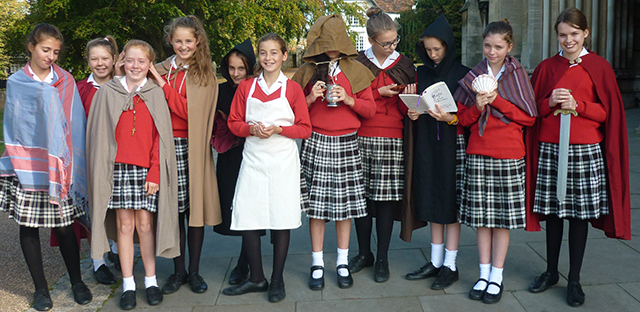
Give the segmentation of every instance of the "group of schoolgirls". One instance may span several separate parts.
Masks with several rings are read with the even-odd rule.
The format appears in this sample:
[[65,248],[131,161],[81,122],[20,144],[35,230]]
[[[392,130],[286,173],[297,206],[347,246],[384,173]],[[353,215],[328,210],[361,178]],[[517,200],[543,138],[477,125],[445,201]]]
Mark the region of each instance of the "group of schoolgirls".
[[[75,301],[85,305],[93,298],[80,276],[78,247],[72,221],[84,214],[91,214],[91,245],[95,279],[108,285],[116,280],[100,260],[110,249],[108,238],[115,238],[123,277],[122,310],[136,307],[136,287],[133,275],[134,242],[140,243],[147,302],[153,306],[188,282],[196,294],[208,289],[198,270],[205,225],[214,225],[217,233],[242,236],[242,250],[224,291],[225,296],[267,291],[270,303],[286,297],[283,275],[292,230],[301,226],[301,211],[309,217],[312,257],[308,286],[314,291],[325,288],[323,248],[326,222],[335,221],[337,245],[336,274],[340,289],[353,286],[352,274],[372,265],[376,283],[389,280],[388,251],[394,220],[403,220],[401,238],[410,240],[412,230],[431,221],[431,261],[405,276],[409,281],[436,277],[430,287],[443,290],[459,279],[456,261],[461,223],[477,229],[480,275],[468,297],[488,303],[499,302],[504,289],[503,272],[511,229],[540,230],[539,221],[547,219],[547,270],[531,283],[530,292],[542,292],[559,281],[558,262],[564,218],[569,220],[570,271],[568,276],[567,303],[579,307],[586,298],[578,282],[589,222],[616,238],[630,239],[627,137],[623,106],[611,66],[582,45],[589,34],[585,16],[575,8],[561,12],[555,26],[562,52],[538,65],[530,81],[520,62],[508,54],[513,48],[513,33],[507,21],[489,23],[483,35],[484,59],[471,71],[457,61],[453,32],[443,15],[426,29],[415,48],[423,63],[416,71],[411,60],[394,50],[400,40],[395,22],[378,7],[367,10],[370,49],[357,53],[340,15],[322,16],[309,28],[304,64],[290,80],[280,71],[288,56],[286,42],[271,32],[257,41],[257,61],[249,40],[237,45],[222,60],[221,73],[228,81],[218,86],[212,69],[206,34],[196,17],[176,18],[165,31],[175,55],[153,67],[154,51],[145,41],[128,41],[119,57],[113,38],[96,39],[87,46],[87,60],[93,74],[76,89],[71,76],[55,64],[63,40],[58,28],[43,23],[35,27],[29,40],[30,63],[9,79],[5,123],[6,152],[0,160],[0,207],[19,223],[21,245],[36,288],[34,308],[47,311],[52,305],[42,267],[37,227],[53,227],[69,272]],[[440,80],[445,82],[458,104],[458,113],[446,113],[438,106],[424,115],[406,108],[398,93],[419,93]],[[576,111],[571,124],[566,198],[556,200],[560,122],[557,109]],[[269,283],[264,275],[260,245],[267,228],[273,245],[273,269]],[[174,258],[174,272],[160,290],[155,273],[155,256]],[[495,92],[474,92],[473,80],[484,73],[498,80]],[[359,253],[348,259],[351,218],[355,221]],[[371,252],[372,215],[376,217],[377,255]],[[219,152],[216,173],[209,144]],[[188,242],[190,263],[186,270],[185,247]],[[303,139],[300,153],[295,139]]]

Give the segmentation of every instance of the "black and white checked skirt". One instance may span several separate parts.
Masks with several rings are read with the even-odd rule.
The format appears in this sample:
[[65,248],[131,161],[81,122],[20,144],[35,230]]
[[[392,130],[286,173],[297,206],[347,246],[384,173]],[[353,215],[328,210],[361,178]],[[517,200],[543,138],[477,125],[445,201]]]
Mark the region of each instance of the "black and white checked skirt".
[[184,138],[174,137],[175,150],[177,162],[178,190],[178,201],[179,213],[183,213],[190,208],[189,185],[189,165],[188,142],[188,138]]
[[359,148],[362,160],[363,175],[366,195],[367,199],[375,201],[398,201],[402,200],[404,188],[404,169],[403,140],[399,138],[373,137],[366,137],[358,136]]
[[466,156],[466,144],[465,140],[464,135],[461,134],[456,136],[456,202],[459,208],[461,202],[462,192],[464,184],[464,173],[465,169],[464,167],[464,163]]
[[562,203],[558,202],[556,195],[558,158],[558,144],[553,143],[541,142],[539,146],[539,156],[538,171],[533,211],[544,215],[555,214],[562,218],[594,219],[609,213],[607,198],[607,187],[604,161],[599,144],[570,144],[568,153],[567,184],[566,197]]
[[144,187],[149,169],[131,164],[115,163],[113,177],[113,188],[111,198],[107,209],[132,209],[137,210],[144,209],[150,212],[155,213],[157,209],[158,198],[157,193],[146,196]]
[[465,161],[464,183],[462,193],[460,212],[460,222],[471,227],[501,228],[508,229],[524,228],[526,219],[525,210],[525,159],[497,159],[487,156],[468,154]]
[[63,200],[60,205],[49,203],[49,193],[45,191],[28,191],[22,188],[21,184],[16,176],[10,176],[6,177],[0,177],[0,210],[10,213],[8,217],[12,218],[20,225],[28,227],[45,228],[64,227],[72,224],[74,219],[86,214],[82,210],[74,205],[71,198]]
[[340,136],[326,136],[312,131],[311,137],[303,141],[301,153],[302,183],[301,190],[308,192],[302,196],[304,201],[302,205],[309,218],[338,221],[367,216],[364,184],[363,179],[361,159],[358,147],[357,132]]

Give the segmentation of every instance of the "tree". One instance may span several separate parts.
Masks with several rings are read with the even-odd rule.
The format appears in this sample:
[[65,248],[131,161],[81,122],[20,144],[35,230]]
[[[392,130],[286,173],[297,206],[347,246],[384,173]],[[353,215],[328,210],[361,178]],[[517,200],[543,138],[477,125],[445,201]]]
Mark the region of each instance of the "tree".
[[9,30],[13,28],[16,22],[23,18],[28,9],[28,3],[24,0],[0,0],[0,7],[4,8],[0,12],[0,68],[5,69],[5,70],[0,71],[0,78],[6,79],[8,75],[7,69],[11,62],[10,55],[6,51],[5,46],[6,38],[5,34],[9,32]]
[[113,35],[120,45],[131,39],[141,39],[150,43],[156,51],[159,61],[174,53],[163,42],[163,29],[174,16],[196,15],[201,19],[208,35],[213,60],[217,62],[236,44],[250,37],[254,40],[269,32],[275,32],[288,41],[294,43],[305,35],[310,24],[319,16],[336,12],[361,18],[360,9],[355,3],[348,4],[341,0],[159,0],[92,0],[26,0],[31,6],[28,14],[14,26],[8,35],[13,40],[9,50],[15,55],[24,52],[24,38],[36,23],[46,22],[58,26],[62,32],[65,39],[63,53],[58,63],[78,78],[84,78],[88,71],[84,59],[84,47],[89,40],[106,35]]
[[439,15],[443,13],[447,19],[453,30],[456,43],[457,56],[460,61],[461,53],[461,35],[462,20],[460,10],[464,4],[465,0],[416,0],[415,10],[402,12],[398,21],[401,26],[398,33],[402,36],[402,40],[398,45],[397,50],[417,62],[422,62],[415,52],[416,43],[424,31],[430,24],[436,20]]

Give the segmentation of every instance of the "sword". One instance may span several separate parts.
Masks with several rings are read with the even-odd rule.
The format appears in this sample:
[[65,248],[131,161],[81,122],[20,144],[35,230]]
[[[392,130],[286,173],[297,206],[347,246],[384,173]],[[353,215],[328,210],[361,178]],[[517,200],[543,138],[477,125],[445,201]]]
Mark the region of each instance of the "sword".
[[556,196],[559,203],[561,204],[564,200],[566,196],[567,182],[568,154],[570,135],[571,115],[578,116],[577,112],[574,110],[557,109],[554,113],[554,117],[561,113],[560,120],[559,147],[558,156],[557,179],[557,183]]

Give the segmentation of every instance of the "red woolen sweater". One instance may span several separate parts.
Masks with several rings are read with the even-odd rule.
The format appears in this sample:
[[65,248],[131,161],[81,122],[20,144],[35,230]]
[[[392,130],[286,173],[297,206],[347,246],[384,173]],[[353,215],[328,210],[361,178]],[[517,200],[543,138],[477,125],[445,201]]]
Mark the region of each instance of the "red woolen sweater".
[[[115,162],[135,165],[149,169],[146,181],[159,184],[160,177],[159,156],[159,136],[154,122],[145,103],[136,95],[133,99],[133,103],[137,103],[133,110],[123,111],[116,127],[115,133],[115,137],[118,147]],[[134,110],[136,111],[135,132],[132,137]]]
[[188,136],[188,111],[186,89],[186,81],[184,81],[186,71],[184,70],[172,75],[171,80],[167,79],[167,75],[163,75],[163,77],[167,83],[162,87],[170,110],[174,137],[187,138]]

